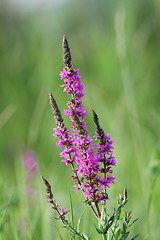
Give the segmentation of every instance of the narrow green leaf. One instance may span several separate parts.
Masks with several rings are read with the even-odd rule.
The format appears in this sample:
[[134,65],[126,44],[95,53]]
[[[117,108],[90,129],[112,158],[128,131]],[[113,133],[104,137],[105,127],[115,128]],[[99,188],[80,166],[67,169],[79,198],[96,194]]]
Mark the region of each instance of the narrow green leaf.
[[77,231],[80,231],[80,227],[81,219],[84,214],[84,213],[88,207],[87,205],[81,214],[78,220],[77,227]]
[[116,232],[115,236],[115,240],[118,240],[119,236],[120,238],[121,233],[121,229],[120,229]]
[[122,240],[126,240],[129,234],[129,232],[127,232],[119,239]]
[[73,228],[74,228],[74,216],[73,207],[72,200],[71,193],[69,193],[70,201],[70,208],[71,216],[71,220]]
[[128,227],[132,226],[138,219],[139,221],[139,218],[138,218],[134,220]]
[[136,236],[131,239],[132,240],[136,239],[140,234],[137,234]]

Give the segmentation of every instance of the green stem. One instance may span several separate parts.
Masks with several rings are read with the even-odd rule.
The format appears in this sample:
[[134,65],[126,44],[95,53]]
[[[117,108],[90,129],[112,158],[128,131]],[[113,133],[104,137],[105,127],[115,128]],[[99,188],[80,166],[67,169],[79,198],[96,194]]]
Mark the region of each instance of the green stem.
[[95,200],[95,204],[98,214],[98,220],[101,216],[101,213],[97,202]]
[[103,234],[102,236],[103,240],[107,240],[107,238],[106,234]]
[[74,229],[68,222],[69,221],[66,221],[64,217],[61,217],[62,222],[69,227],[70,231],[71,231],[76,235],[78,235],[81,239],[86,240],[86,238]]
[[115,239],[115,233],[118,220],[115,220],[115,221],[114,225],[113,230],[111,226],[112,235],[111,240]]

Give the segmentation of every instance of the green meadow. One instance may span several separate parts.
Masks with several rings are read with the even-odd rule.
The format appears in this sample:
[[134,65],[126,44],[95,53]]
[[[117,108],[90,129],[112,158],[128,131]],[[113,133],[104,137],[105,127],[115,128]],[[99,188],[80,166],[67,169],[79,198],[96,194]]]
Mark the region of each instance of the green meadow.
[[[55,215],[45,196],[45,188],[40,178],[41,174],[50,182],[57,203],[67,209],[73,208],[75,226],[80,218],[80,229],[94,240],[102,239],[100,235],[96,235],[97,222],[89,208],[83,204],[84,199],[80,192],[76,193],[72,186],[71,169],[61,162],[59,154],[61,150],[56,145],[56,139],[52,136],[55,125],[52,112],[50,107],[48,93],[52,92],[62,112],[65,107],[67,96],[59,86],[63,84],[58,73],[63,69],[62,54],[62,35],[66,34],[70,45],[74,67],[79,69],[86,95],[83,99],[84,109],[88,112],[87,127],[93,135],[96,128],[92,118],[92,108],[96,111],[104,131],[109,134],[114,142],[114,155],[118,164],[114,169],[115,183],[108,191],[110,199],[108,203],[108,212],[111,214],[116,204],[118,194],[123,192],[125,186],[128,190],[129,201],[125,209],[131,210],[134,218],[140,218],[132,227],[130,238],[139,233],[139,240],[158,240],[160,235],[160,180],[159,176],[160,172],[160,4],[159,0],[133,1],[99,0],[81,0],[52,1],[42,1],[32,9],[17,1],[2,0],[0,4],[0,240],[50,240],[69,239],[68,233],[62,226],[60,222],[54,219]],[[29,181],[25,168],[23,156],[26,151],[33,152],[37,163],[37,170],[34,177]],[[32,188],[32,194],[28,195],[25,190],[28,185]],[[68,125],[66,115],[65,117],[66,125]],[[71,214],[67,215],[71,220]]]

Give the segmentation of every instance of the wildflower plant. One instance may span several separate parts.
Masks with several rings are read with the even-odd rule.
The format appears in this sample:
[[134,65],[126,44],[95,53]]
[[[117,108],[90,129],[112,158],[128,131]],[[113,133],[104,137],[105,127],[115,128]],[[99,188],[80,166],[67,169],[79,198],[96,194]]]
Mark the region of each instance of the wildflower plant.
[[[107,212],[106,207],[109,198],[107,190],[111,185],[115,183],[115,178],[113,175],[113,167],[116,166],[116,161],[113,152],[114,148],[113,143],[109,135],[104,133],[104,131],[100,125],[99,119],[95,111],[93,109],[93,122],[94,120],[96,130],[93,137],[87,129],[85,120],[88,114],[84,109],[82,102],[82,98],[85,96],[83,84],[79,75],[79,70],[73,67],[70,49],[68,43],[66,36],[64,36],[62,45],[63,53],[63,60],[64,66],[63,71],[60,72],[60,76],[63,81],[62,87],[69,97],[64,114],[68,116],[71,128],[67,129],[62,116],[55,99],[50,92],[49,95],[50,103],[54,117],[56,126],[53,136],[58,139],[56,145],[63,148],[63,150],[60,154],[61,157],[66,166],[71,166],[72,176],[71,174],[74,184],[73,186],[76,192],[81,191],[84,197],[84,203],[88,205],[97,219],[98,223],[97,233],[101,235],[103,239],[127,239],[129,234],[129,228],[137,219],[131,222],[131,212],[123,212],[123,209],[127,202],[127,191],[125,188],[123,195],[118,197],[118,208],[114,209],[113,213],[110,217]],[[72,236],[71,238],[77,236],[81,239],[90,239],[90,238],[73,227],[67,219],[65,215],[70,211],[59,207],[54,198],[49,182],[43,177],[41,177],[46,187],[46,192],[48,200],[52,207],[57,213],[57,219],[61,220],[64,225],[70,232]],[[133,238],[134,240],[138,235]]]

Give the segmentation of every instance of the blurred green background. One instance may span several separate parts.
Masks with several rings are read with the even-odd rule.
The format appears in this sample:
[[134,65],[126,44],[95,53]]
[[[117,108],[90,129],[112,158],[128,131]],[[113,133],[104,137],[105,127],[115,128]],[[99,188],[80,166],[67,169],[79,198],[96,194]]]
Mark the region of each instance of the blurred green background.
[[[117,162],[114,173],[117,183],[109,190],[110,200],[108,204],[108,211],[111,212],[116,203],[116,197],[127,186],[129,198],[128,209],[133,211],[134,218],[140,217],[132,230],[132,234],[140,233],[139,239],[159,239],[160,233],[160,203],[159,175],[160,161],[160,100],[160,0],[136,0],[132,1],[100,0],[61,0],[31,1],[5,0],[0,2],[0,133],[0,239],[4,240],[25,239],[60,239],[59,234],[68,240],[68,236],[59,223],[53,221],[53,213],[45,198],[44,187],[39,176],[44,175],[52,185],[57,202],[69,209],[69,191],[72,195],[76,221],[85,207],[82,203],[83,199],[80,193],[76,194],[71,186],[70,171],[60,160],[59,154],[60,150],[55,146],[56,142],[52,136],[52,130],[55,126],[48,99],[48,93],[52,91],[62,111],[65,107],[67,97],[60,86],[62,83],[58,74],[63,67],[61,45],[63,33],[67,35],[71,48],[74,67],[80,69],[80,74],[85,87],[86,96],[83,100],[85,108],[89,113],[87,121],[89,129],[93,135],[95,128],[92,119],[92,108],[96,111],[99,116],[100,122],[105,132],[110,134],[111,138],[115,141],[114,145]],[[27,176],[23,163],[23,155],[26,150],[34,152],[39,170],[31,183],[34,190],[32,198],[26,195],[24,189],[27,183]],[[96,222],[88,208],[82,218],[81,229],[93,239],[96,233],[95,226]]]

